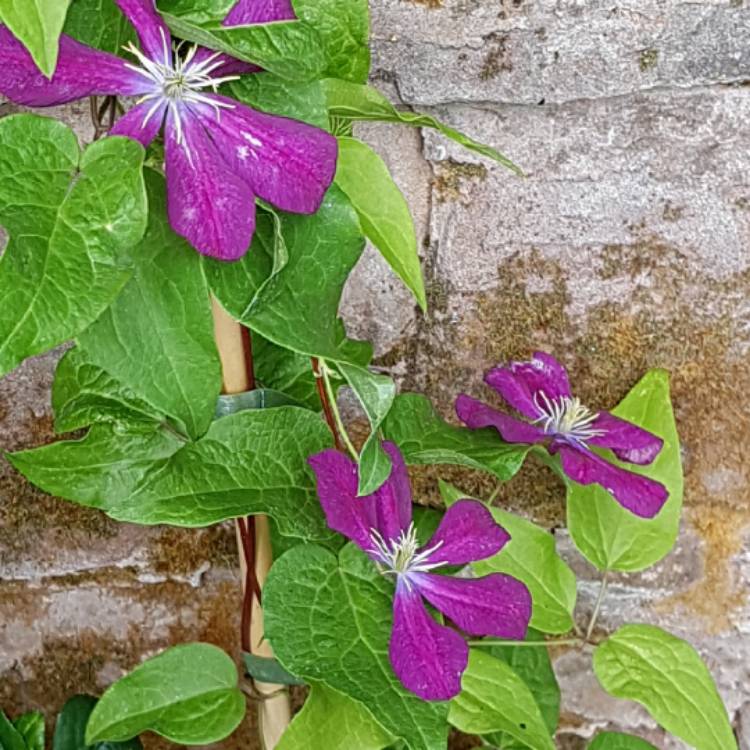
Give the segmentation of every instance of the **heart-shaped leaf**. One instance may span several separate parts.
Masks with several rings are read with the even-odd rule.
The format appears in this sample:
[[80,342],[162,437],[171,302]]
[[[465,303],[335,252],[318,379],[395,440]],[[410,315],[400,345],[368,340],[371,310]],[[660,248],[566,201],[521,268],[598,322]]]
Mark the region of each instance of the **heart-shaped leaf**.
[[222,740],[233,732],[245,715],[245,698],[238,686],[238,672],[233,662],[220,648],[204,643],[194,643],[174,647],[148,660],[108,688],[92,712],[87,725],[85,739],[87,744],[104,741],[125,741],[145,731],[153,731],[174,742],[187,745],[203,745]]
[[91,144],[81,157],[74,133],[59,122],[31,115],[16,115],[0,119],[0,223],[11,236],[0,263],[0,377],[27,357],[47,350],[78,334],[104,312],[130,277],[133,268],[129,249],[141,239],[146,225],[146,199],[141,171],[143,147],[128,138],[108,138]]

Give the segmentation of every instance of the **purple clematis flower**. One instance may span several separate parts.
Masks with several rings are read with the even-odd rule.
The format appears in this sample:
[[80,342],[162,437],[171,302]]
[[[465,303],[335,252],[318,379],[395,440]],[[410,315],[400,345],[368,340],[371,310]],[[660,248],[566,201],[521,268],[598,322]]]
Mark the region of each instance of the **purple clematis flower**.
[[[142,49],[129,45],[134,62],[88,47],[65,35],[61,39],[58,65],[51,81],[40,73],[26,50],[4,26],[0,26],[0,92],[17,104],[42,107],[61,104],[92,95],[139,96],[138,103],[115,124],[110,134],[129,137],[147,146],[165,126],[165,167],[168,189],[168,210],[171,226],[201,253],[224,260],[236,260],[246,253],[255,229],[255,198],[260,198],[285,211],[307,214],[317,211],[336,171],[337,141],[330,133],[297,121],[265,114],[216,93],[218,86],[242,73],[259,71],[257,67],[194,45],[182,56],[173,48],[170,32],[154,8],[154,0],[114,0],[137,30]],[[240,0],[224,21],[230,25],[294,19],[289,0]]]
[[525,422],[503,413],[467,395],[460,395],[456,402],[456,414],[471,429],[494,427],[508,443],[546,444],[550,454],[560,454],[563,472],[574,481],[584,485],[595,483],[606,489],[621,505],[640,517],[651,518],[658,513],[668,498],[668,490],[660,483],[616,466],[590,450],[589,445],[609,449],[622,461],[642,465],[650,464],[660,452],[663,442],[660,438],[637,426],[605,411],[593,412],[572,395],[565,368],[550,354],[536,352],[529,362],[511,362],[508,366],[494,368],[485,376],[485,382],[497,391],[506,402],[530,421]]
[[434,571],[444,566],[463,565],[496,554],[511,537],[495,522],[488,509],[476,500],[460,500],[450,507],[427,545],[420,547],[412,519],[412,496],[406,467],[397,447],[391,443],[383,444],[392,461],[392,472],[385,484],[372,495],[357,498],[357,465],[346,456],[334,450],[326,450],[308,459],[317,477],[318,494],[329,526],[355,542],[385,574],[396,579],[389,656],[395,673],[406,688],[425,700],[448,700],[460,692],[462,675],[468,663],[468,644],[456,630],[438,623],[428,612],[424,603],[425,599],[466,633],[477,636],[487,635],[522,640],[525,636],[531,614],[531,596],[523,583],[507,575],[493,574],[478,578],[459,578],[437,575]]

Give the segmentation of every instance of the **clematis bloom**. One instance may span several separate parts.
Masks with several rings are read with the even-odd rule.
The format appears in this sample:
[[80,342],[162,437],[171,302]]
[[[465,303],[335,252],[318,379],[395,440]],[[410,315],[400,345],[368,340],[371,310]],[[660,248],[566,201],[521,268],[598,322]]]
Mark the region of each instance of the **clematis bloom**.
[[[260,198],[285,211],[307,214],[317,211],[336,171],[337,140],[325,131],[300,122],[260,112],[215,92],[218,86],[241,73],[259,71],[257,67],[195,45],[182,56],[173,48],[170,32],[154,8],[154,0],[114,0],[139,33],[140,49],[130,45],[133,62],[89,47],[69,37],[61,36],[58,65],[51,81],[37,69],[29,53],[7,28],[0,26],[0,92],[15,103],[36,107],[57,105],[92,95],[139,96],[138,103],[115,124],[110,133],[131,138],[147,147],[164,126],[168,210],[171,226],[201,253],[224,260],[236,260],[247,252],[255,229],[255,198]],[[294,19],[289,0],[240,0],[224,21],[230,25]]]
[[639,517],[652,518],[658,513],[668,498],[668,490],[660,483],[616,466],[589,449],[589,445],[609,449],[622,461],[640,465],[650,464],[659,453],[663,445],[661,438],[629,422],[604,411],[594,412],[573,397],[565,368],[551,355],[537,351],[529,362],[512,362],[506,366],[493,368],[484,379],[508,404],[530,421],[525,422],[497,410],[467,395],[460,395],[456,402],[456,414],[471,429],[494,427],[507,443],[545,444],[550,454],[559,454],[564,473],[575,482],[585,485],[596,483],[603,487],[624,507]]
[[357,498],[358,474],[356,463],[336,450],[327,450],[310,457],[309,462],[316,474],[318,494],[329,526],[357,544],[380,569],[383,574],[394,578],[393,623],[389,649],[390,660],[395,673],[405,687],[425,700],[448,700],[460,692],[462,675],[468,663],[468,644],[456,630],[438,623],[426,610],[424,599],[468,634],[521,640],[525,637],[531,614],[531,597],[525,585],[513,577],[497,573],[478,578],[458,578],[434,573],[441,567],[467,564],[496,554],[511,538],[495,521],[488,509],[476,500],[460,500],[448,509],[434,535],[424,547],[420,547],[412,519],[412,496],[406,467],[397,447],[391,443],[383,444],[392,461],[392,471],[386,483],[372,495]]

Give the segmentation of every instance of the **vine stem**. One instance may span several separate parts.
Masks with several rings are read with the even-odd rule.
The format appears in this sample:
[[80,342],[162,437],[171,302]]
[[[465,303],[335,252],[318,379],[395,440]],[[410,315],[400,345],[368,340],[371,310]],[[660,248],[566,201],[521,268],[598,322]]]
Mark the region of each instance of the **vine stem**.
[[[243,593],[241,642],[243,650],[263,657],[273,657],[272,649],[264,637],[263,615],[260,597],[261,591],[272,562],[269,518],[262,516],[254,516],[248,519],[240,518],[236,522]],[[249,334],[223,310],[216,300],[212,299],[215,338],[222,365],[223,392],[228,394],[245,392],[255,385],[252,357],[252,342]],[[291,706],[288,692],[284,686],[254,681],[254,693],[258,699],[258,720],[261,743],[264,750],[274,750],[291,719]]]
[[586,633],[585,640],[590,641],[592,635],[600,612],[602,603],[607,590],[609,570],[605,570],[601,582],[599,590],[593,611]]
[[331,404],[325,385],[322,374],[320,362],[318,358],[311,358],[312,368],[316,383],[317,390],[323,409],[324,415],[330,431],[334,439],[335,447],[342,453],[345,449],[338,431]]
[[347,432],[341,416],[329,374],[329,370],[325,360],[319,360],[319,377],[322,379],[332,417],[336,426],[336,430],[345,444],[346,448],[355,462],[359,462],[359,455],[350,438]]

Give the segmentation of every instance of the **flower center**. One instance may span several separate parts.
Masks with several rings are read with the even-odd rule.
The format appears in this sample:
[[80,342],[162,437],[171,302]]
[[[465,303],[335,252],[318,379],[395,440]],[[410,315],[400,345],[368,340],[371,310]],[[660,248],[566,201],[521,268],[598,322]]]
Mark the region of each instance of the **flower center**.
[[398,538],[386,540],[376,529],[370,529],[370,536],[373,546],[370,552],[386,569],[382,572],[386,575],[394,575],[398,577],[404,577],[408,585],[408,574],[426,572],[445,565],[444,561],[428,562],[432,554],[444,544],[442,540],[432,547],[420,552],[415,525],[411,523],[407,530],[401,532]]
[[129,68],[153,83],[153,90],[142,97],[137,104],[149,101],[154,102],[141,123],[144,128],[153,115],[166,104],[171,110],[174,117],[177,131],[177,142],[182,143],[183,138],[182,115],[182,105],[199,104],[206,104],[213,108],[218,121],[221,109],[234,107],[203,92],[209,87],[215,94],[221,84],[233,80],[238,80],[239,76],[212,77],[212,73],[224,63],[218,59],[222,53],[216,52],[200,62],[193,62],[199,46],[193,45],[182,58],[179,54],[182,44],[174,46],[171,55],[164,31],[160,28],[163,45],[163,62],[148,57],[131,42],[124,48],[138,60],[139,65],[125,64]]
[[533,423],[542,423],[545,433],[552,435],[559,435],[583,444],[591,438],[605,434],[603,430],[593,428],[592,423],[598,418],[598,412],[594,412],[581,403],[578,398],[562,396],[557,399],[551,399],[542,391],[537,391],[534,395],[534,403],[539,413],[539,417]]

